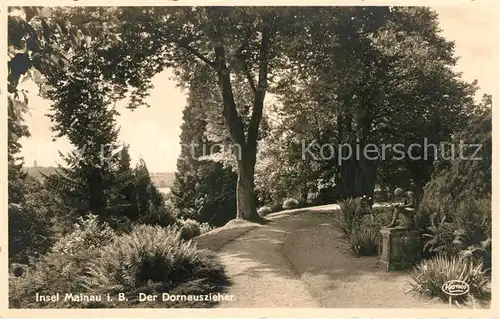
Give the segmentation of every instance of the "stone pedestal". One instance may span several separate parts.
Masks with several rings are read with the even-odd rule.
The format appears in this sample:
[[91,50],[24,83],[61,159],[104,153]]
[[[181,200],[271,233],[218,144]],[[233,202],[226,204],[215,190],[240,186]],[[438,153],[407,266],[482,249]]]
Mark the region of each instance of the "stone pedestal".
[[380,231],[381,235],[381,240],[380,263],[387,271],[411,268],[413,266],[421,260],[422,252],[422,238],[420,230],[416,229],[402,228],[395,227],[397,228],[384,228]]

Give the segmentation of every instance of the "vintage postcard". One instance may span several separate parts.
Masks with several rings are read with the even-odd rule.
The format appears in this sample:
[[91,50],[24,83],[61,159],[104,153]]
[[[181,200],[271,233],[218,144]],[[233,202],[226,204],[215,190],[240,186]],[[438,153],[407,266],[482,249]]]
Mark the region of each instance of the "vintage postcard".
[[1,304],[1,317],[250,317],[254,318],[401,317],[498,317],[498,256],[492,252],[498,243],[498,219],[492,213],[498,205],[493,176],[493,107],[498,98],[499,7],[495,2],[479,1],[404,2],[374,1],[262,3],[191,1],[94,2],[92,1],[9,1],[1,7],[3,49],[8,52],[2,65],[5,133],[2,177]]

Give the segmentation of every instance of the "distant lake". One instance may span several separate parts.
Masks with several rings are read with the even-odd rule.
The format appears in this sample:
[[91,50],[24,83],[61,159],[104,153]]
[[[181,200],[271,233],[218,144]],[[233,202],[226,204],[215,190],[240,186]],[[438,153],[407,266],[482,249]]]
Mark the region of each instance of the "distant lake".
[[160,192],[164,193],[162,194],[166,194],[170,193],[171,190],[170,187],[165,187],[163,188],[159,188]]

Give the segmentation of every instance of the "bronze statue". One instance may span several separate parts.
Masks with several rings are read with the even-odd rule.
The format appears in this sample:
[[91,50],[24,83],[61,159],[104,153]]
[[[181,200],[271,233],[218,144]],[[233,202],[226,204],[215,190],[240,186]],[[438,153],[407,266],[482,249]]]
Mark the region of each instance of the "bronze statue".
[[415,222],[414,217],[417,208],[416,203],[415,194],[411,191],[405,191],[401,188],[397,188],[394,192],[394,194],[397,199],[402,197],[404,200],[404,204],[398,204],[394,205],[394,212],[393,216],[392,221],[386,228],[391,228],[395,226],[400,213],[403,217],[403,221],[400,227],[408,229],[415,229]]

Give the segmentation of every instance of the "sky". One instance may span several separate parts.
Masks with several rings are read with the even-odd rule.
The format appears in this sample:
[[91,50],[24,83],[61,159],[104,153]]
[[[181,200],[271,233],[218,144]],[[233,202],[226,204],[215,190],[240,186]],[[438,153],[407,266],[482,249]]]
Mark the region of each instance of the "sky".
[[[186,104],[186,93],[176,86],[176,82],[170,79],[171,73],[167,69],[153,78],[154,87],[149,98],[150,108],[142,108],[132,111],[125,109],[125,102],[117,105],[120,115],[117,119],[120,130],[119,139],[130,145],[130,152],[133,166],[142,157],[151,172],[175,172],[177,157],[180,152],[179,138],[182,121],[182,112]],[[455,54],[460,58],[456,70],[463,73],[462,78],[469,82],[478,79],[480,88],[479,97],[484,93],[494,94],[497,88],[498,67],[497,63],[498,37],[497,15],[491,5],[473,2],[453,7],[432,7],[438,14],[443,36],[455,42]],[[62,164],[58,151],[65,153],[71,151],[71,145],[62,137],[53,142],[53,134],[50,129],[51,123],[45,115],[49,110],[51,102],[36,95],[37,89],[33,83],[26,82],[20,87],[29,91],[29,102],[30,112],[25,119],[32,137],[22,139],[22,156],[24,156],[26,166],[33,166],[36,160],[38,166],[56,166],[56,162]]]

